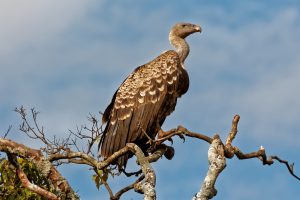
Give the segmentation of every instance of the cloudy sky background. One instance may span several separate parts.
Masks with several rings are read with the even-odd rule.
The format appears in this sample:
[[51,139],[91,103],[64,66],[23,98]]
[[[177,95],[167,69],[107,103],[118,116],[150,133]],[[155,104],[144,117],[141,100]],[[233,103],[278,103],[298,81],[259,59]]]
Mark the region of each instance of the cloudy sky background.
[[[178,21],[184,21],[200,24],[203,30],[202,34],[195,34],[188,38],[191,50],[190,54],[186,61],[186,67],[190,75],[191,86],[189,91],[179,102],[176,110],[163,126],[165,130],[181,124],[191,130],[212,135],[218,132],[224,139],[230,129],[232,117],[237,113],[241,115],[238,135],[234,143],[246,152],[255,151],[263,144],[269,154],[275,154],[296,163],[295,169],[300,175],[300,92],[300,3],[295,0],[254,1],[146,1],[89,1],[57,0],[47,1],[31,0],[23,1],[12,0],[0,2],[0,131],[5,132],[9,125],[14,125],[9,137],[33,147],[40,147],[40,143],[29,140],[18,132],[19,116],[12,111],[16,106],[24,105],[28,109],[34,107],[41,112],[39,119],[49,136],[67,137],[68,129],[75,129],[77,125],[86,124],[88,114],[104,110],[117,87],[134,68],[149,61],[165,50],[171,48],[168,41],[168,33],[171,26]],[[228,160],[227,167],[219,178],[217,183],[218,195],[215,199],[275,199],[298,199],[300,194],[299,183],[290,176],[283,165],[263,166],[257,159],[244,161]],[[199,188],[207,169],[207,152],[208,144],[188,138],[184,144],[177,138],[174,144],[177,153],[171,162],[163,159],[154,165],[157,173],[157,187],[158,199],[190,199]],[[91,174],[86,167],[71,166],[59,168],[83,199],[107,199],[107,193],[102,189],[98,192],[91,179]],[[114,192],[125,185],[127,180],[115,178],[112,182]],[[130,192],[122,199],[141,199],[142,196]]]

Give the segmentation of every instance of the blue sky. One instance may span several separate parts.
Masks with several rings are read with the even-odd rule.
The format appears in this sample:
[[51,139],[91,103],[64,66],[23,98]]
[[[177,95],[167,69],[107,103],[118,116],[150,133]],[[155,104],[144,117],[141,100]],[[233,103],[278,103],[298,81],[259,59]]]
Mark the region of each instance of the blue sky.
[[[10,138],[37,148],[42,144],[30,140],[18,133],[19,117],[12,111],[16,106],[23,105],[28,108],[34,107],[41,112],[39,119],[49,136],[65,137],[69,130],[87,122],[88,112],[95,113],[104,110],[117,87],[134,68],[147,62],[169,48],[168,33],[171,26],[178,21],[184,21],[200,24],[204,32],[187,38],[192,51],[186,61],[186,67],[190,75],[191,86],[187,94],[180,99],[176,110],[168,119],[164,125],[165,130],[181,124],[191,130],[212,135],[218,132],[223,139],[229,131],[233,115],[237,113],[241,115],[238,135],[234,143],[246,152],[256,150],[262,145],[267,149],[267,153],[278,155],[285,159],[296,162],[295,171],[300,173],[299,145],[300,141],[300,92],[300,3],[296,1],[198,1],[194,0],[186,1],[82,1],[60,0],[45,1],[31,0],[23,1],[12,0],[0,2],[0,71],[0,129],[3,133],[9,125],[14,125]],[[290,176],[283,165],[263,166],[257,159],[244,161],[228,160],[227,167],[217,181],[218,196],[214,199],[275,199],[298,199],[300,194],[299,183]],[[184,143],[176,139],[174,145],[176,152],[174,159],[170,161],[163,159],[154,165],[157,172],[157,191],[159,199],[190,199],[199,189],[207,168],[207,143],[189,139]],[[69,179],[71,184],[79,193],[83,199],[107,199],[107,193],[102,189],[98,192],[91,180],[91,175],[86,167],[61,167],[62,173]],[[115,178],[112,183],[115,192],[128,181],[123,178]],[[141,199],[141,196],[130,192],[122,199]]]

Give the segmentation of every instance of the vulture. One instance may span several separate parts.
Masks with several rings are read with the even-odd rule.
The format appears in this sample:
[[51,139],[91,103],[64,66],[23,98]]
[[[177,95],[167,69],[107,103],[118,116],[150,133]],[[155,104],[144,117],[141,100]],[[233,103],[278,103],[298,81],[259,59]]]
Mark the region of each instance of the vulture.
[[[177,23],[171,29],[169,36],[169,40],[171,44],[175,49],[164,52],[153,60],[143,65],[138,67],[127,77],[114,94],[111,102],[103,113],[102,119],[102,123],[106,125],[99,144],[100,155],[105,159],[117,151],[126,146],[126,143],[134,143],[138,145],[147,156],[150,145],[148,136],[154,140],[167,116],[173,112],[176,106],[177,98],[187,92],[189,85],[189,79],[187,71],[185,69],[184,62],[189,53],[189,46],[185,39],[189,35],[196,32],[201,32],[201,26],[188,23]],[[126,167],[127,160],[133,155],[129,154],[119,157],[115,164],[118,166],[119,170]]]

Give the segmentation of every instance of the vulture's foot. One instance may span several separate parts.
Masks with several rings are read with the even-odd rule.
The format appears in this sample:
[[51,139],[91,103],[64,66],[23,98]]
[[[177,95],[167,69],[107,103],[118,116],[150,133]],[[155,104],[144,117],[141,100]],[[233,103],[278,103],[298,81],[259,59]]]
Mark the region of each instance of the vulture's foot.
[[164,141],[167,140],[171,142],[172,145],[173,143],[173,139],[171,138],[173,135],[175,131],[176,133],[176,129],[172,129],[168,131],[163,131],[161,128],[158,132],[158,134],[156,142],[158,142],[158,144],[160,144]]
[[155,145],[155,141],[150,137],[144,129],[142,129],[143,134],[148,138],[147,144],[150,144],[151,147]]
[[178,134],[176,134],[180,137],[179,138],[183,140],[184,143],[185,141],[184,133],[188,130],[182,126],[179,125],[177,128],[177,130],[176,130]]

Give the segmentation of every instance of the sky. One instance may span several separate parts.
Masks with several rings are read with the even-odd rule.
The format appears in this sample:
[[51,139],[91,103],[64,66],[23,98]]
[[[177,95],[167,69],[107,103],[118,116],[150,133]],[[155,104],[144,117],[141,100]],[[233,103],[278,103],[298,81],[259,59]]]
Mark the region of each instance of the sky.
[[[41,143],[28,139],[17,130],[21,119],[12,109],[21,105],[28,109],[33,107],[40,111],[39,123],[43,125],[48,136],[66,138],[69,129],[74,130],[76,126],[88,123],[87,117],[90,113],[97,114],[105,109],[118,86],[134,68],[153,59],[162,52],[172,48],[169,44],[168,35],[171,26],[177,22],[189,22],[201,25],[203,33],[191,35],[187,40],[191,50],[185,64],[190,77],[190,90],[179,100],[175,111],[166,121],[163,127],[165,130],[176,127],[180,124],[193,131],[211,135],[218,133],[224,141],[230,129],[233,116],[238,113],[241,117],[238,135],[233,143],[245,152],[257,151],[261,145],[265,147],[268,154],[275,155],[295,163],[295,172],[300,174],[300,92],[300,3],[296,0],[277,0],[269,1],[251,0],[239,1],[235,0],[213,1],[194,0],[184,1],[154,1],[120,0],[113,1],[33,0],[22,1],[16,0],[0,1],[0,132],[4,133],[10,125],[14,125],[8,137],[29,146],[36,148],[41,147]],[[217,181],[218,194],[215,200],[262,199],[298,199],[300,194],[300,183],[289,174],[285,166],[276,163],[271,166],[263,166],[258,159],[240,161],[235,158],[227,161],[227,166]],[[157,199],[190,199],[198,191],[207,171],[207,156],[208,144],[188,137],[184,143],[179,139],[174,140],[175,156],[171,161],[163,159],[153,165],[157,176]],[[89,168],[72,165],[58,168],[84,200],[108,199],[108,195],[104,188],[97,190],[91,179],[92,173]],[[115,177],[111,182],[114,192],[132,181],[122,177]],[[129,192],[122,199],[142,199],[142,195]],[[127,168],[136,169],[133,159]]]

